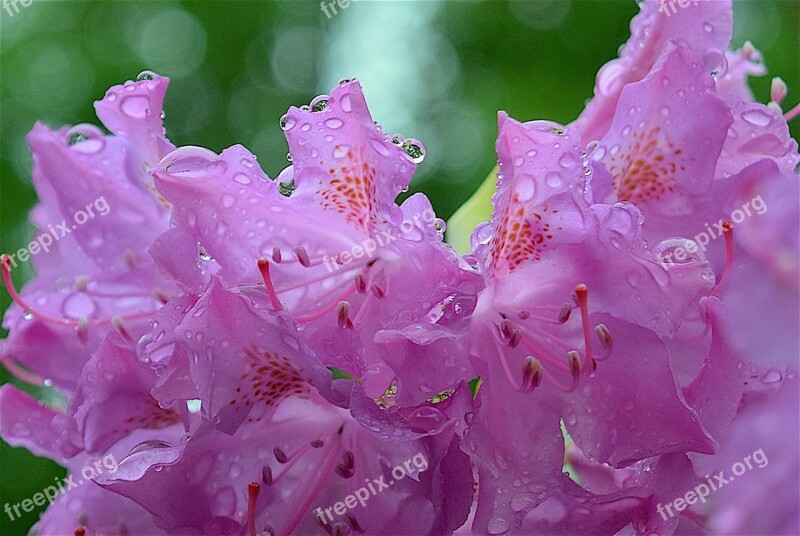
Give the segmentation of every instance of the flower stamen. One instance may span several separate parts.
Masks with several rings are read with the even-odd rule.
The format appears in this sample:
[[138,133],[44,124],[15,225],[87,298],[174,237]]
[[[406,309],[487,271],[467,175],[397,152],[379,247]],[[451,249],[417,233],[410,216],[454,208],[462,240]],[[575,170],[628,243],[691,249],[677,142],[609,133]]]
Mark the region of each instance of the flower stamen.
[[714,287],[709,295],[712,296],[717,297],[721,294],[729,279],[732,271],[733,261],[733,225],[730,221],[726,221],[723,225],[726,253],[726,261],[722,276],[718,284]]
[[283,309],[275,291],[274,285],[270,275],[269,262],[265,257],[258,260],[258,267],[261,274],[270,299],[270,301],[274,309],[279,311]]
[[255,513],[256,501],[260,491],[261,486],[256,482],[250,482],[248,485],[248,510],[247,515],[249,532],[250,536],[257,536],[257,532],[255,526]]

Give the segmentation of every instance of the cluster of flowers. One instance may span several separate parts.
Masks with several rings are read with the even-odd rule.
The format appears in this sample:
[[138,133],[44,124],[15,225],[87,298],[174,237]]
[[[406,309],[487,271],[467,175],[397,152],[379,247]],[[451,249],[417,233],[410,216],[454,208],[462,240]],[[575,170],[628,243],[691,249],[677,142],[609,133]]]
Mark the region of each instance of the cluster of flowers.
[[[443,240],[443,224],[400,226],[433,208],[422,193],[396,204],[424,153],[421,143],[386,134],[371,118],[358,81],[346,80],[308,106],[292,107],[281,120],[292,162],[275,181],[266,176],[248,150],[236,145],[218,155],[201,147],[174,147],[165,136],[160,112],[168,80],[151,72],[110,90],[94,107],[110,135],[86,124],[54,131],[38,123],[27,138],[34,155],[33,180],[41,200],[31,217],[40,228],[103,194],[117,217],[90,220],[34,260],[36,277],[18,294],[4,262],[3,278],[16,304],[5,315],[4,364],[29,380],[44,379],[69,401],[65,412],[45,407],[11,384],[0,388],[2,438],[77,471],[91,457],[114,454],[119,469],[58,498],[37,524],[38,534],[454,534],[666,534],[704,531],[797,533],[798,340],[788,323],[798,318],[798,152],[781,111],[785,85],[776,80],[769,106],[754,101],[746,79],[765,70],[753,46],[728,52],[733,17],[729,1],[698,2],[666,18],[650,0],[633,20],[631,41],[598,74],[594,97],[575,123],[519,122],[500,112],[494,215],[472,233],[472,253],[458,256]],[[656,511],[757,447],[770,455],[771,465],[673,517]],[[704,228],[758,194],[770,205],[769,213],[726,228],[724,240],[667,269],[658,258]],[[420,452],[430,465],[332,521],[313,514],[316,506],[334,503]],[[330,272],[322,261],[384,232],[397,238],[368,255]],[[770,498],[760,476],[775,468],[767,484],[782,494]]]

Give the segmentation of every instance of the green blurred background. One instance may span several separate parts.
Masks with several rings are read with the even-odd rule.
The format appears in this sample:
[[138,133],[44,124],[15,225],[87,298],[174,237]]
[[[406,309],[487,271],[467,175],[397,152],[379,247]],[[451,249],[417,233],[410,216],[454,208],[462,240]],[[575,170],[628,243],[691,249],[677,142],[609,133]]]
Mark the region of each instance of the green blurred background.
[[[270,177],[286,166],[287,147],[277,121],[290,105],[306,104],[317,94],[325,93],[343,77],[358,77],[362,83],[373,115],[386,131],[420,139],[427,145],[428,155],[415,176],[410,192],[424,191],[445,220],[470,195],[494,165],[495,112],[502,108],[520,120],[546,118],[565,123],[575,118],[592,92],[595,73],[629,36],[629,20],[639,10],[634,0],[569,0],[357,1],[328,19],[316,0],[254,1],[122,1],[91,2],[35,0],[12,15],[0,9],[0,251],[13,251],[25,245],[32,231],[25,217],[37,197],[30,183],[31,160],[24,138],[36,119],[54,126],[96,121],[91,104],[110,86],[132,78],[146,68],[172,78],[165,105],[168,136],[177,145],[202,145],[217,151],[239,142],[254,152]],[[735,47],[749,39],[764,53],[771,76],[781,76],[791,89],[787,102],[793,104],[800,98],[800,0],[735,0]],[[56,465],[0,442],[0,504],[19,502],[48,486],[61,471]],[[24,534],[40,515],[38,510],[13,523],[0,511],[0,536]],[[758,99],[768,101],[770,76],[752,83]],[[33,275],[16,269],[15,279],[19,285]],[[0,289],[0,312],[9,305],[8,295]],[[800,121],[792,122],[793,135],[798,138]],[[0,382],[13,381],[5,371],[0,371]]]

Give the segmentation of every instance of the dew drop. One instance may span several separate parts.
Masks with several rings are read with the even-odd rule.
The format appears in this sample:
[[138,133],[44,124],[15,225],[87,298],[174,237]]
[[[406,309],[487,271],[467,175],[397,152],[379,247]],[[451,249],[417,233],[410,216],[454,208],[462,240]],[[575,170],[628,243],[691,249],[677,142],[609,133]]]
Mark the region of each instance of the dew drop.
[[530,177],[526,175],[520,178],[517,182],[515,190],[519,197],[519,202],[528,202],[534,197],[535,193],[535,181]]
[[150,114],[150,102],[148,98],[140,95],[134,95],[128,97],[122,102],[121,107],[122,112],[129,117],[138,119],[143,118]]
[[312,113],[318,113],[323,111],[327,108],[329,98],[328,95],[320,95],[311,101],[310,109]]
[[546,184],[552,188],[558,188],[563,185],[563,181],[561,177],[558,173],[552,172],[548,173],[545,179]]
[[411,139],[406,139],[402,144],[402,148],[405,152],[415,164],[421,164],[424,160],[426,155],[424,147],[421,143],[415,140]]
[[381,141],[377,139],[371,138],[370,140],[370,144],[373,148],[377,152],[383,156],[388,156],[390,153],[388,148]]
[[279,182],[278,187],[280,194],[286,197],[290,197],[295,189],[295,184],[293,179],[287,182]]
[[79,132],[74,132],[67,135],[67,141],[68,145],[74,145],[81,142],[89,139],[87,136]]
[[349,94],[341,97],[340,102],[340,106],[343,111],[347,113],[351,112],[352,108],[351,101]]
[[488,533],[493,535],[502,534],[508,532],[510,527],[508,521],[501,517],[491,519],[487,526]]
[[772,384],[777,383],[783,380],[783,375],[777,368],[773,368],[768,370],[761,379],[761,382],[765,384]]
[[153,80],[160,77],[160,75],[150,70],[144,70],[137,75],[136,82]]
[[344,123],[340,119],[336,118],[333,118],[329,119],[324,122],[325,126],[331,129],[338,129],[342,127]]
[[[251,180],[246,174],[242,173],[237,173],[233,178],[234,181],[240,184],[247,185],[251,183]],[[249,165],[252,166],[252,164]]]
[[772,122],[772,118],[766,113],[758,109],[746,111],[742,114],[742,118],[749,123],[753,125],[763,127],[767,126]]
[[559,159],[558,163],[562,167],[566,169],[570,169],[576,165],[576,160],[575,156],[570,153],[564,153]]
[[287,115],[283,115],[280,119],[279,124],[281,129],[285,131],[291,130],[296,124],[296,119]]
[[129,453],[131,455],[150,450],[167,448],[171,448],[174,446],[170,443],[162,440],[149,440],[140,443],[133,447]]
[[221,199],[221,200],[223,207],[227,208],[231,208],[236,202],[236,198],[232,195],[228,193],[224,193]]
[[604,146],[599,146],[591,155],[591,159],[594,161],[601,161],[604,157],[606,153],[606,150]]

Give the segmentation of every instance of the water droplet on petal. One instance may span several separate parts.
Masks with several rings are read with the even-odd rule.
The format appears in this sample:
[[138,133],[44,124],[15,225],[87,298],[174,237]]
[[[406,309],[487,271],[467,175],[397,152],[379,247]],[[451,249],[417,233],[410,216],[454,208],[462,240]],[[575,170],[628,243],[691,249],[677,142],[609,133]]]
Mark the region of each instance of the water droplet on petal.
[[236,198],[232,195],[228,193],[224,193],[226,194],[223,194],[221,200],[223,207],[227,208],[231,208],[236,202]]
[[770,384],[777,383],[783,380],[783,375],[778,369],[772,368],[765,373],[761,380],[762,383],[766,384]]
[[279,125],[282,130],[287,131],[294,127],[296,123],[296,119],[285,114],[280,118]]
[[606,150],[604,146],[599,146],[596,150],[592,152],[591,156],[591,160],[596,161],[600,161],[604,158],[606,154]]
[[558,188],[563,185],[563,181],[561,177],[558,173],[552,172],[548,173],[545,179],[546,184],[552,188]]
[[347,94],[341,97],[340,104],[341,109],[345,112],[351,112],[352,107],[351,102],[350,96],[351,95]]
[[79,132],[75,132],[67,135],[67,141],[68,145],[74,145],[83,141],[90,139],[87,136]]
[[144,70],[137,75],[136,80],[137,82],[142,81],[153,80],[160,77],[160,75],[150,70]]
[[487,528],[489,534],[496,535],[506,533],[510,529],[508,521],[501,517],[490,519]]
[[559,159],[558,163],[562,167],[566,169],[571,168],[575,166],[577,161],[574,155],[570,153],[564,153]]
[[326,108],[328,103],[329,97],[328,95],[320,95],[312,100],[310,107],[312,113],[318,113],[324,111]]
[[390,153],[388,148],[379,140],[372,138],[370,140],[370,144],[375,150],[377,152],[383,156],[388,156]]
[[765,127],[772,123],[772,117],[763,111],[759,109],[756,109],[747,111],[742,114],[742,118],[750,124],[758,126]]
[[338,129],[342,127],[344,123],[340,119],[336,118],[333,118],[329,119],[324,122],[325,126],[331,129]]
[[478,245],[484,245],[488,243],[491,239],[493,235],[493,231],[490,222],[483,222],[477,225],[473,233],[472,239],[477,243],[473,244],[473,248]]
[[641,281],[641,278],[639,274],[635,272],[630,272],[627,276],[627,280],[630,285],[634,288],[638,287]]
[[155,449],[171,448],[174,446],[170,443],[165,441],[159,440],[149,440],[142,442],[133,447],[129,453],[129,456],[137,453]]
[[[251,180],[246,174],[242,173],[237,173],[233,178],[234,181],[240,184],[247,185],[251,183]],[[251,163],[249,167],[253,167]]]
[[535,194],[535,181],[529,176],[525,175],[518,180],[515,186],[515,192],[518,194],[520,202],[526,202],[531,200]]
[[706,23],[703,23],[703,27],[704,31],[708,33],[712,33],[714,30],[714,29],[713,25],[708,22],[704,22]]
[[126,98],[122,102],[121,109],[124,114],[132,118],[139,119],[143,118],[150,114],[150,102],[147,97],[139,95],[134,95]]
[[295,188],[295,184],[293,179],[287,182],[279,182],[278,185],[279,192],[286,197],[290,197],[293,192]]
[[416,140],[408,139],[402,142],[402,148],[405,152],[415,164],[419,164],[423,162],[426,154],[424,146]]

